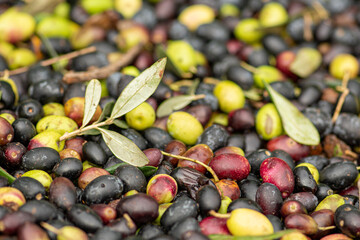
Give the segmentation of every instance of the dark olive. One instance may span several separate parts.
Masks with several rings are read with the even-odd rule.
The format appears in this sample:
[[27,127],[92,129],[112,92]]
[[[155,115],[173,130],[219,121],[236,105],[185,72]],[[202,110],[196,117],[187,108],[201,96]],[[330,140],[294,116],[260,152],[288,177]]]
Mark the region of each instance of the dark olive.
[[87,232],[95,232],[103,226],[101,218],[89,207],[85,205],[81,204],[74,204],[67,213],[67,216],[70,221],[75,225],[83,230]]
[[262,183],[259,187],[256,193],[256,202],[258,203],[262,210],[265,215],[274,215],[278,216],[280,215],[280,211],[283,201],[283,199],[280,190],[274,185],[270,183]]
[[204,39],[207,40],[216,40],[226,42],[228,39],[229,41],[229,32],[227,28],[219,21],[216,20],[212,22],[207,24],[203,24],[198,27],[196,31],[196,33],[199,37]]
[[23,154],[26,152],[26,147],[22,144],[19,142],[10,142],[3,147],[2,152],[2,158],[5,164],[8,168],[13,169],[20,167]]
[[163,150],[168,143],[173,140],[173,139],[168,132],[162,129],[154,127],[150,127],[146,129],[145,129],[143,133],[146,140],[148,141],[149,147],[157,148]]
[[357,130],[360,126],[360,120],[357,115],[349,113],[341,113],[337,119],[334,126],[333,131],[334,134],[342,140],[346,142],[347,144],[354,145],[360,144],[360,134]]
[[0,71],[3,71],[8,69],[8,65],[6,60],[1,54],[0,57]]
[[106,86],[108,90],[110,96],[116,99],[119,97],[118,87],[117,87],[119,83],[122,78],[123,74],[119,72],[116,72],[112,74],[106,79]]
[[282,52],[287,50],[289,47],[288,45],[281,36],[274,34],[268,34],[262,39],[262,43],[265,49],[273,55],[275,56]]
[[62,102],[65,104],[68,100],[74,97],[83,97],[85,96],[86,86],[84,83],[80,82],[81,83],[75,83],[71,84],[66,88]]
[[352,184],[355,180],[358,175],[358,171],[355,164],[351,162],[341,162],[337,163],[331,164],[325,167],[320,173],[320,182],[324,183],[328,185],[334,190],[340,190],[344,189]]
[[138,234],[140,236],[145,240],[148,240],[159,236],[164,234],[164,233],[163,229],[159,226],[151,224],[147,224],[143,226],[142,226],[139,231]]
[[279,149],[277,149],[271,152],[271,157],[275,157],[279,158],[287,163],[291,169],[294,169],[295,165],[295,163],[291,156],[291,155],[284,151]]
[[89,67],[93,66],[98,67],[103,67],[108,65],[108,61],[106,55],[106,54],[99,52],[95,52],[91,53],[79,56],[73,59],[72,64],[72,69],[74,69],[76,71],[86,71]]
[[256,193],[260,185],[261,184],[257,181],[247,179],[243,179],[239,184],[239,187],[241,192],[241,196],[244,198],[247,198],[253,201],[256,201]]
[[118,215],[120,216],[124,214],[128,214],[134,222],[138,225],[149,223],[155,220],[158,216],[158,204],[156,200],[150,196],[144,193],[138,193],[133,195],[127,196],[121,199],[118,204],[116,208]]
[[123,181],[124,185],[124,192],[127,192],[131,190],[135,190],[139,192],[145,192],[147,184],[146,179],[142,171],[138,169],[138,168],[131,165],[123,165],[121,166],[120,166],[115,170],[114,175],[118,177]]
[[58,210],[55,205],[46,200],[30,200],[32,201],[28,201],[23,205],[19,208],[19,211],[26,212],[31,214],[35,217],[37,222],[44,221],[46,221],[57,218]]
[[97,142],[101,147],[105,153],[107,158],[110,158],[111,156],[115,156],[114,155],[110,149],[105,142],[105,141],[102,137],[100,138],[99,138]]
[[29,86],[28,93],[30,97],[44,104],[52,102],[61,102],[63,98],[64,92],[64,90],[62,84],[52,79],[48,79],[50,80],[46,80],[39,82],[38,82]]
[[15,94],[11,86],[8,82],[4,81],[0,81],[0,89],[1,93],[0,102],[0,109],[10,109],[14,106],[15,100]]
[[101,240],[105,239],[110,240],[121,240],[123,239],[121,234],[118,234],[120,233],[108,227],[104,227],[97,230],[91,238],[91,240]]
[[6,119],[1,117],[0,120],[0,146],[3,146],[12,141],[14,137],[14,130],[12,126]]
[[255,117],[253,112],[248,108],[240,108],[242,109],[238,109],[234,110],[228,114],[228,125],[235,131],[243,131],[254,127],[255,125]]
[[251,166],[251,172],[255,174],[259,175],[260,167],[261,163],[266,159],[270,157],[271,157],[271,152],[265,149],[259,149],[247,156],[247,160],[248,160]]
[[228,213],[234,210],[234,209],[243,208],[251,209],[260,212],[262,212],[262,209],[260,205],[256,202],[247,198],[238,198],[230,203],[227,210]]
[[298,98],[299,103],[300,103],[305,106],[308,106],[313,104],[319,100],[321,96],[322,93],[321,90],[314,86],[310,86],[302,90],[302,91],[299,97]]
[[301,166],[297,167],[293,170],[295,182],[295,190],[299,192],[304,192],[308,191],[313,193],[315,194],[317,190],[317,184],[310,171],[307,166]]
[[9,234],[10,235],[16,233],[17,229],[26,222],[35,222],[36,220],[35,216],[34,216],[30,213],[21,211],[17,211],[15,212],[11,212],[7,213],[4,217],[2,217],[0,221],[1,225],[1,232],[5,234]]
[[296,213],[300,213],[307,214],[307,211],[304,205],[300,202],[296,200],[286,200],[281,207],[280,212],[281,216],[284,218],[289,215],[292,214]]
[[[70,52],[72,49],[71,45],[68,39],[59,37],[49,37],[48,40],[51,45],[57,54],[64,54]],[[48,56],[51,56],[50,52],[49,54],[49,49],[43,44],[41,44],[40,48],[41,52]]]
[[353,206],[348,204],[344,204],[336,209],[335,214],[335,223],[337,227],[341,230],[341,232],[352,238],[356,238],[360,237],[360,231],[359,233],[360,223],[360,210],[357,208]]
[[287,198],[286,197],[286,201],[289,200],[296,200],[303,204],[308,212],[312,212],[316,207],[318,205],[319,201],[315,195],[313,193],[309,192],[300,192],[292,194]]
[[60,156],[58,152],[52,148],[48,147],[39,147],[30,150],[25,153],[22,157],[22,167],[26,170],[34,170],[32,169],[42,170],[47,172],[51,172],[53,168],[56,164],[60,162]]
[[175,224],[178,222],[182,221],[189,217],[196,217],[198,214],[198,208],[196,202],[192,199],[186,196],[182,196],[178,198],[177,198],[174,203],[170,205],[170,207],[166,209],[161,218],[160,222],[162,226],[166,229],[170,229]]
[[319,183],[318,186],[318,188],[315,194],[319,201],[319,202],[323,200],[326,197],[330,195],[334,194],[334,193],[333,189],[332,189],[327,185],[323,183]]
[[63,177],[58,177],[53,180],[53,181],[50,186],[49,191],[49,200],[58,207],[64,210],[67,210],[71,208],[77,201],[76,189],[74,184],[67,178]]
[[31,121],[34,125],[44,116],[44,112],[42,106],[40,102],[34,99],[28,99],[19,103],[16,110],[17,114],[19,117],[20,118],[25,118]]
[[123,129],[119,132],[123,135],[128,138],[132,141],[142,150],[146,149],[147,147],[148,142],[140,133],[133,129],[129,128],[130,129]]
[[78,159],[69,157],[71,158],[65,158],[63,159],[58,163],[54,166],[53,171],[57,177],[65,177],[73,181],[75,180],[81,175],[83,168],[82,162]]
[[284,230],[284,224],[280,218],[274,215],[266,215],[266,216],[270,221],[273,226],[274,230],[274,232],[278,232],[279,231]]
[[310,107],[312,108],[307,107],[303,112],[306,117],[312,122],[319,132],[321,136],[324,136],[330,133],[332,129],[331,115],[328,113],[320,109],[314,108]]
[[84,202],[88,205],[102,203],[107,203],[113,200],[120,198],[123,191],[124,187],[123,181],[118,177],[111,175],[104,175],[96,178],[87,185],[82,196]]
[[48,238],[46,231],[38,225],[34,223],[30,222],[25,222],[24,224],[20,226],[20,227],[17,231],[17,235],[18,239],[25,240],[29,240],[33,239],[33,236],[35,236],[39,239],[44,239]]
[[209,211],[213,210],[214,211],[218,211],[220,207],[221,203],[221,197],[218,190],[214,187],[210,185],[205,185],[199,189],[196,200],[199,205],[199,208],[202,215],[206,215]]
[[[70,222],[66,220],[65,220],[53,219],[55,220],[51,220],[47,221],[47,223],[58,229],[59,229],[66,226],[72,226],[74,225]],[[46,230],[47,233],[51,240],[57,240],[57,235],[55,233],[50,231],[51,230]]]
[[118,235],[122,237],[122,239],[128,236],[134,235],[136,233],[137,229],[137,227],[133,220],[126,214],[122,217],[120,217],[110,222],[110,223],[106,226],[110,228],[110,230],[115,231]]
[[[332,210],[328,209],[322,209],[314,212],[310,215],[315,221],[318,224],[319,228],[329,227],[334,226],[334,213]],[[328,235],[334,231],[333,229],[323,230],[319,229],[319,231],[313,236],[311,237],[318,239],[326,235]]]
[[22,192],[24,196],[27,200],[39,200],[45,198],[46,194],[46,191],[43,185],[37,180],[33,178],[27,177],[21,177],[17,179],[10,185],[15,188],[16,188]]
[[211,107],[208,105],[200,104],[190,107],[187,111],[187,112],[194,116],[204,127],[207,124],[210,119],[212,112]]
[[100,145],[100,144],[97,143],[92,141],[87,141],[83,146],[83,158],[91,163],[102,166],[106,163],[107,159],[105,152]]
[[161,163],[164,157],[160,150],[156,148],[148,148],[143,151],[147,158],[148,158],[149,162],[147,165],[150,166],[158,167]]
[[320,155],[311,155],[313,156],[309,156],[302,158],[299,162],[298,160],[297,164],[305,163],[309,163],[313,165],[317,168],[318,171],[320,171],[326,166],[329,164],[329,160],[325,157]]
[[200,232],[200,227],[198,221],[193,217],[189,217],[181,221],[179,221],[172,226],[168,234],[176,238],[185,234],[186,232],[191,231],[195,231]]
[[[181,155],[186,152],[187,148],[185,144],[182,142],[178,140],[172,140],[172,141],[168,143],[164,150],[165,152],[176,155]],[[173,166],[177,166],[179,159],[173,157],[165,156],[165,160],[169,161]]]
[[250,72],[246,70],[239,65],[235,65],[228,68],[227,74],[227,78],[232,81],[239,85],[243,90],[249,90],[252,86],[254,83],[253,74]]
[[285,227],[288,228],[297,229],[301,231],[305,234],[308,235],[312,235],[317,233],[318,229],[317,223],[315,221],[312,217],[306,214],[299,213],[295,213],[287,216],[284,220]]
[[204,132],[200,135],[198,139],[197,144],[205,144],[209,146],[211,150],[215,151],[217,149],[225,146],[226,145],[229,134],[223,126],[216,124],[214,124],[207,128],[206,128]]
[[47,80],[51,79],[52,73],[51,69],[48,67],[37,65],[33,65],[35,66],[30,67],[28,71],[27,72],[27,81],[29,84],[29,85],[46,80]]

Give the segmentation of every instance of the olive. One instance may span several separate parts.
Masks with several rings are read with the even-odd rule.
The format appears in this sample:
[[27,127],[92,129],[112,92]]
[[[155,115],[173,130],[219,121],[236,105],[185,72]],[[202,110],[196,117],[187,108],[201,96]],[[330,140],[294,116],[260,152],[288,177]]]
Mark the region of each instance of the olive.
[[162,129],[154,127],[150,127],[146,129],[145,129],[143,133],[145,138],[148,143],[149,148],[150,147],[157,148],[163,150],[168,143],[173,140],[172,136],[166,131]]
[[253,83],[254,85],[253,74],[242,67],[238,65],[234,65],[236,66],[230,66],[228,69],[226,74],[228,79],[234,82],[240,86],[243,90],[248,90],[252,87]]
[[355,145],[359,143],[360,143],[360,134],[355,130],[359,125],[360,127],[360,119],[356,116],[358,115],[347,113],[341,113],[334,124],[333,133],[342,140],[351,145]]
[[25,222],[17,231],[17,235],[18,239],[27,240],[33,239],[34,236],[39,239],[48,239],[48,235],[47,235],[46,231],[36,224],[34,223],[29,222]]
[[[185,153],[187,149],[185,144],[182,142],[178,140],[173,140],[167,144],[164,150],[165,152],[176,155],[183,155],[183,153]],[[173,157],[165,156],[165,158],[164,159],[168,161],[174,166],[176,166],[179,160],[178,159]]]
[[264,160],[270,157],[271,157],[271,152],[265,149],[258,149],[247,156],[247,160],[248,160],[251,166],[251,172],[258,175],[260,170],[260,166]]
[[318,171],[320,171],[326,166],[329,164],[329,160],[325,157],[320,155],[311,155],[313,156],[308,156],[303,158],[299,161],[296,163],[300,164],[307,163],[311,164],[316,167]]
[[215,150],[225,146],[227,142],[229,135],[225,128],[220,125],[216,124],[213,124],[213,125],[205,129],[205,130],[199,137],[197,141],[198,144],[205,144],[209,146],[211,150]]
[[99,240],[103,239],[114,240],[121,240],[122,238],[121,234],[118,234],[120,233],[108,227],[103,227],[105,228],[101,228],[95,232],[91,239],[92,240]]
[[95,53],[90,53],[74,58],[72,64],[73,69],[77,71],[86,71],[90,66],[103,67],[109,64],[105,54],[100,52],[93,52]]
[[127,192],[131,190],[135,190],[139,192],[145,192],[147,184],[146,179],[142,171],[138,169],[138,168],[131,165],[123,165],[121,166],[120,166],[115,170],[114,175],[121,179],[124,185],[124,190],[122,191]]
[[334,191],[327,185],[323,183],[319,183],[318,186],[318,188],[315,194],[319,201],[321,201],[326,197],[330,195],[334,194]]
[[284,218],[288,216],[289,215],[297,213],[307,214],[307,211],[304,205],[300,202],[296,200],[286,200],[281,207],[280,212],[281,216]]
[[248,179],[244,179],[239,183],[239,187],[241,192],[241,196],[245,198],[247,198],[253,201],[256,201],[256,193],[260,185],[260,183],[256,181]]
[[320,175],[320,182],[324,183],[328,185],[334,190],[340,190],[344,189],[349,186],[354,182],[358,175],[358,171],[355,164],[350,162],[340,162],[338,163],[334,163],[327,166],[321,170]]
[[76,190],[75,186],[68,178],[62,177],[58,177],[54,179],[54,180],[51,184],[49,190],[49,200],[61,209],[66,210],[71,208],[77,201]]
[[89,206],[101,217],[101,218],[104,224],[106,224],[110,222],[116,218],[117,216],[116,209],[106,204],[93,204]]
[[217,189],[212,186],[208,185],[204,185],[206,186],[201,187],[198,192],[197,195],[197,199],[196,199],[199,205],[199,208],[202,215],[206,215],[209,211],[218,211],[220,207],[221,201],[221,197]]
[[1,225],[1,229],[0,230],[5,234],[15,234],[18,229],[18,228],[26,222],[35,222],[36,218],[31,213],[19,211],[14,211],[16,212],[10,212],[3,216],[0,221]]
[[265,49],[275,56],[288,49],[289,48],[287,43],[285,42],[283,38],[278,35],[274,34],[268,34],[262,38],[262,43]]
[[82,162],[79,159],[70,157],[71,158],[65,158],[55,165],[52,171],[54,172],[56,176],[65,177],[73,181],[75,180],[81,175],[83,168]]
[[155,111],[153,107],[148,103],[144,102],[129,112],[125,114],[125,117],[126,121],[130,127],[140,131],[145,129],[151,127],[155,121]]
[[64,94],[64,89],[61,83],[61,82],[54,81],[53,79],[47,79],[49,80],[44,80],[40,82],[35,83],[29,86],[28,91],[29,96],[43,104],[49,103],[52,102],[61,102]]
[[[120,217],[110,222],[107,226],[111,231],[115,231],[117,234],[117,235],[121,237],[121,239],[134,235],[136,233],[137,227],[133,220],[127,215],[124,215],[124,217]],[[101,229],[103,229],[104,228],[100,228],[98,231]]]
[[84,202],[88,205],[102,203],[107,203],[113,200],[120,198],[123,191],[124,185],[122,180],[118,177],[111,175],[103,175],[98,177],[93,180],[85,187],[84,192],[82,196]]
[[309,169],[307,167],[303,166],[298,166],[300,167],[296,167],[293,172],[294,173],[295,185],[295,190],[299,192],[303,192],[310,191],[308,192],[316,193],[317,189],[317,184]]
[[231,212],[236,209],[243,209],[241,208],[251,209],[260,212],[262,212],[262,209],[260,205],[255,201],[251,200],[247,198],[238,198],[230,203],[227,210],[228,213]]
[[47,172],[51,172],[53,168],[56,164],[60,162],[60,156],[58,152],[52,148],[48,147],[39,147],[30,150],[25,153],[22,157],[22,167],[26,170],[35,170],[33,169],[42,170]]
[[31,121],[34,125],[44,116],[44,112],[42,106],[40,102],[34,99],[28,99],[19,103],[19,104],[16,109],[17,114],[19,117],[20,118],[25,118]]
[[352,238],[356,238],[360,236],[360,234],[358,230],[360,221],[359,222],[360,216],[360,210],[353,206],[348,204],[344,204],[336,209],[334,218],[336,226],[341,230],[341,232]]
[[2,94],[1,95],[0,105],[0,109],[9,109],[13,107],[15,103],[15,94],[11,86],[8,82],[4,81],[0,81],[0,90]]
[[[204,144],[198,144],[188,149],[183,155],[185,157],[197,160],[207,165],[209,164],[213,156],[213,152],[208,145]],[[205,167],[197,163],[191,161],[180,159],[178,163],[177,167],[190,167],[195,169],[199,171],[204,174],[207,171]]]
[[294,193],[289,196],[286,200],[296,200],[303,204],[308,212],[312,212],[317,206],[319,202],[319,201],[315,195],[313,193],[309,192],[297,192],[299,193]]
[[83,158],[91,163],[102,166],[106,163],[107,159],[105,152],[98,143],[91,141],[87,141],[83,146],[82,153],[83,151]]
[[22,192],[24,196],[27,200],[31,200],[35,199],[37,200],[44,199],[46,195],[46,191],[44,187],[40,182],[33,178],[27,177],[21,177],[17,179],[10,185],[15,188],[16,188]]
[[53,204],[46,200],[31,200],[29,201],[28,201],[23,205],[19,208],[19,211],[26,212],[31,214],[35,217],[37,222],[44,221],[46,221],[57,218],[58,212],[59,211],[54,204]]
[[271,152],[271,157],[275,157],[279,158],[287,163],[291,169],[294,169],[295,165],[294,161],[290,155],[286,152],[282,150],[278,149],[275,150]]
[[315,220],[310,216],[306,214],[300,213],[295,213],[287,216],[284,221],[286,229],[287,228],[297,229],[301,231],[305,234],[310,235],[316,234],[318,230],[318,226]]
[[96,214],[94,210],[87,206],[82,204],[75,204],[68,210],[67,215],[68,219],[76,226],[87,232],[95,232],[99,229],[103,227],[102,221],[100,217]]
[[[142,150],[146,149],[148,144],[148,141],[138,132],[134,129],[128,128],[130,129],[123,129],[119,132],[123,135],[128,138],[132,141]],[[149,129],[146,130],[149,131]],[[155,129],[154,131],[156,131]]]
[[174,237],[177,238],[178,236],[182,236],[181,237],[187,233],[187,232],[192,231],[196,232],[200,232],[200,227],[198,222],[195,218],[191,217],[186,218],[186,219],[179,221],[173,225],[169,231],[169,235]]
[[262,212],[266,215],[278,215],[280,214],[280,210],[283,202],[282,196],[280,190],[274,185],[270,183],[262,183],[258,188],[256,194],[256,201],[260,206],[262,208]]
[[1,157],[7,167],[11,169],[16,169],[14,168],[20,167],[23,154],[26,152],[26,147],[22,144],[19,142],[10,142],[3,147],[2,151],[2,155]]

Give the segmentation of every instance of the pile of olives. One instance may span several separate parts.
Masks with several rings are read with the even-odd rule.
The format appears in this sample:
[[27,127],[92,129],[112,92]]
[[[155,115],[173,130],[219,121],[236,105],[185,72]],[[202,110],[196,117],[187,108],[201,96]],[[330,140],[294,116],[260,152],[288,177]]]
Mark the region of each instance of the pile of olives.
[[[131,239],[168,240],[231,239],[243,236],[258,236],[262,239],[317,239],[328,240],[360,238],[359,190],[360,186],[360,82],[359,78],[360,2],[352,0],[100,0],[34,1],[0,1],[0,239],[38,240]],[[63,135],[81,129],[84,117],[89,72],[97,69],[103,73],[99,79],[102,87],[100,103],[95,108],[90,124],[107,115],[128,84],[162,57],[167,57],[167,65],[160,83],[151,97],[104,128],[114,131],[131,140],[149,160],[147,165],[139,167],[125,162],[111,150],[99,132],[91,130],[64,140]],[[294,141],[286,127],[293,122],[279,113],[279,107],[268,93],[268,83],[314,125],[320,136],[319,145],[308,145]],[[168,115],[159,111],[161,104],[169,104]],[[71,53],[67,57],[50,63],[45,60]],[[80,72],[81,78],[67,78],[73,72]],[[122,61],[126,64],[119,69],[109,68]],[[97,48],[85,54],[80,52],[90,47]]]

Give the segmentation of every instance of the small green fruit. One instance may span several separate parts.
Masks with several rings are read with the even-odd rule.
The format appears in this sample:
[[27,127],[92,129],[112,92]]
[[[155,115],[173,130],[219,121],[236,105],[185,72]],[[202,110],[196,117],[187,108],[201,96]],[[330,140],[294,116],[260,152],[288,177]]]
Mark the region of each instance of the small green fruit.
[[141,74],[140,73],[139,69],[138,69],[134,66],[128,66],[124,67],[121,71],[121,73],[132,76],[136,77]]
[[57,16],[50,16],[43,18],[38,24],[36,30],[37,35],[42,35],[46,37],[60,37],[69,38],[74,32],[78,31],[79,27],[77,24],[65,18]]
[[10,68],[11,69],[15,69],[31,65],[36,62],[36,57],[34,53],[30,50],[26,48],[18,48],[10,52],[10,53],[7,59],[8,60],[8,64]]
[[271,2],[267,4],[266,4],[261,10],[259,14],[259,21],[262,27],[273,27],[285,24],[288,20],[288,15],[286,9],[279,3],[275,2]]
[[198,5],[192,5],[184,9],[179,15],[178,20],[183,24],[191,31],[195,31],[200,25],[212,22],[215,18],[215,14],[214,10],[210,7],[206,5],[200,4],[196,4]]
[[152,106],[148,103],[144,102],[129,112],[125,115],[126,122],[127,122],[129,126],[137,130],[144,130],[147,128],[152,126],[156,119],[156,116],[155,111]]
[[48,103],[44,105],[43,104],[44,116],[56,115],[59,116],[65,116],[65,112],[64,107],[62,104],[53,102],[52,103]]
[[335,212],[337,208],[346,203],[345,202],[344,198],[341,195],[337,194],[333,194],[324,198],[318,205],[314,211],[316,212],[317,211],[324,209],[329,209]]
[[173,64],[174,64],[180,69],[185,72],[189,72],[192,68],[195,68],[197,64],[197,60],[196,53],[192,46],[188,43],[184,41],[178,40],[180,41],[169,41],[168,44],[166,51],[167,56],[169,57]]
[[202,134],[203,130],[203,128],[200,122],[194,117],[190,114],[186,112],[184,112],[178,111],[180,112],[175,112],[170,115],[167,121],[167,128],[170,135],[176,139],[179,140],[188,145],[194,145],[196,142],[198,137]]
[[263,80],[268,83],[269,83],[283,79],[283,76],[281,72],[276,68],[271,66],[265,65],[264,65],[257,68],[255,73],[254,74],[254,81],[257,87],[258,86],[260,88],[264,88],[264,85],[262,81]]
[[249,19],[244,19],[239,22],[236,26],[234,30],[235,37],[239,40],[249,44],[258,42],[263,36],[263,32],[259,29],[261,26],[259,20],[258,20],[254,18],[247,18]]
[[49,116],[43,117],[43,118],[39,120],[36,126],[36,129],[38,133],[40,133],[46,130],[52,130],[56,131],[62,135],[67,132],[69,133],[73,131],[78,129],[78,126],[76,122],[70,118],[65,116],[61,116],[51,115]]
[[219,102],[220,110],[226,113],[228,113],[232,111],[233,110],[238,109],[243,107],[245,103],[245,97],[243,92],[240,86],[233,82],[228,80],[224,80],[226,81],[222,81],[216,85],[213,92],[215,96],[218,100]]
[[115,9],[126,19],[130,19],[141,9],[142,5],[142,0],[116,0],[114,1]]
[[87,234],[82,230],[81,229],[74,226],[66,226],[61,228],[60,228],[57,236],[57,240],[68,240],[72,239],[83,240],[87,240],[88,238]]
[[37,180],[38,181],[44,186],[46,190],[48,190],[53,180],[50,175],[46,172],[42,170],[31,170],[26,172],[21,176],[24,177],[30,177]]
[[281,119],[279,114],[274,104],[270,103],[269,103],[261,107],[256,116],[256,129],[258,134],[262,136],[263,139],[268,140],[281,135],[283,133],[283,129]]
[[111,0],[100,0],[102,1],[94,0],[81,0],[80,4],[88,13],[92,15],[93,14],[100,13],[102,12],[113,8],[113,1]]
[[40,133],[39,133],[31,139],[28,145],[28,150],[39,147],[49,147],[54,149],[59,152],[64,149],[65,142],[64,141],[60,141],[60,137],[63,135],[58,132],[59,131],[50,130],[46,130]]
[[234,236],[258,236],[272,234],[274,231],[273,227],[269,219],[263,214],[257,211],[251,209],[242,208],[236,209],[231,212],[231,216],[227,221],[227,226],[230,232]]
[[353,56],[349,54],[339,54],[331,61],[329,69],[332,76],[336,78],[341,79],[343,78],[345,73],[349,71],[349,78],[353,78],[357,76],[359,71],[359,64],[356,58]]

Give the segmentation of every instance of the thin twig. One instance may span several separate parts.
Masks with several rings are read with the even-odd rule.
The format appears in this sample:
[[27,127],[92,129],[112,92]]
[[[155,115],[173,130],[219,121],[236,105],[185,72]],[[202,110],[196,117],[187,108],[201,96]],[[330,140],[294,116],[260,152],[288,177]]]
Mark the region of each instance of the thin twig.
[[240,61],[240,66],[244,68],[246,70],[252,73],[254,73],[258,72],[258,69],[255,67],[249,64],[244,61]]
[[92,79],[104,79],[106,78],[113,73],[119,70],[120,68],[125,66],[132,62],[135,57],[139,54],[143,47],[143,45],[139,44],[130,49],[129,51],[124,54],[120,60],[101,68],[97,68],[87,71],[79,72],[75,72],[71,71],[66,73],[63,78],[64,82],[69,84],[79,82],[88,81]]
[[226,219],[230,218],[231,214],[229,213],[225,214],[219,213],[213,210],[211,210],[209,211],[209,215],[210,215],[217,218],[222,218]]
[[306,41],[310,41],[314,38],[313,37],[311,26],[312,22],[313,22],[310,14],[311,13],[305,12],[303,17],[304,19],[304,38]]
[[[76,51],[65,54],[64,55],[48,59],[40,62],[40,65],[43,66],[48,66],[53,64],[62,60],[69,60],[82,55],[94,52],[96,51],[96,47],[95,46],[91,46],[91,47],[86,48]],[[29,69],[28,65],[27,67],[23,67],[10,71],[8,71],[9,75],[14,75],[19,74],[25,72],[29,70]],[[5,71],[1,72],[0,71],[0,76],[4,76],[5,75]]]
[[199,164],[205,168],[211,173],[213,177],[215,182],[218,182],[219,180],[219,179],[213,169],[209,166],[198,160],[190,158],[177,155],[172,154],[162,151],[161,152],[162,154],[167,156],[175,158],[190,161]]
[[342,83],[342,87],[343,91],[339,99],[335,110],[332,119],[332,123],[335,123],[340,113],[341,109],[346,97],[349,93],[349,89],[347,88],[347,84],[349,80],[350,76],[350,72],[348,71],[346,71],[343,77]]

